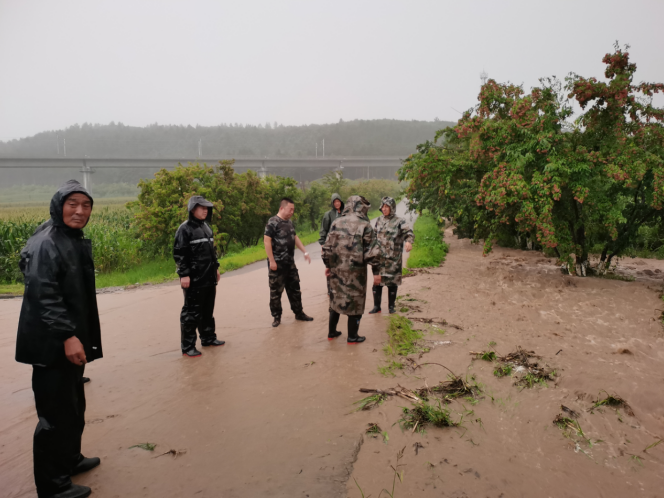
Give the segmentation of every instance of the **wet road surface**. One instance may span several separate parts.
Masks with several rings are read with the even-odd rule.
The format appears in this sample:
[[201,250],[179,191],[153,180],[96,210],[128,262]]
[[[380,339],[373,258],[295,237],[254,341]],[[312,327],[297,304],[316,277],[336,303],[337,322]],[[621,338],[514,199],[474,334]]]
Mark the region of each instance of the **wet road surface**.
[[[218,286],[215,313],[218,337],[226,341],[226,346],[202,348],[202,358],[182,358],[179,346],[179,315],[184,297],[177,283],[98,295],[105,358],[91,363],[85,372],[93,381],[86,385],[87,407],[83,454],[102,457],[101,467],[75,478],[75,482],[93,487],[93,496],[166,497],[223,496],[344,496],[352,463],[357,453],[364,419],[357,413],[348,415],[364,380],[375,378],[378,354],[386,337],[386,315],[364,316],[359,333],[368,339],[362,345],[347,345],[345,317],[340,322],[341,338],[327,341],[327,293],[319,244],[308,246],[313,261],[309,266],[296,250],[305,312],[316,319],[312,322],[296,322],[284,293],[282,325],[272,329],[266,262],[259,262],[223,276]],[[0,409],[0,496],[35,496],[32,472],[32,435],[37,422],[31,386],[31,367],[14,362],[15,338],[21,299],[0,300],[0,366],[2,405]],[[147,442],[158,444],[153,452],[130,446]]]

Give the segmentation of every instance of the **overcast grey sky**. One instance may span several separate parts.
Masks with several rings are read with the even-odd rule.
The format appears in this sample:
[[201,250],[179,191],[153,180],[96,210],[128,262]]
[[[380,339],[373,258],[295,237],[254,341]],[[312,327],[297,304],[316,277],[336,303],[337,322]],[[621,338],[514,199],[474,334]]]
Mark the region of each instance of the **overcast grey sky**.
[[495,80],[523,83],[528,90],[541,76],[565,76],[570,70],[586,76],[603,77],[602,58],[616,40],[631,45],[630,55],[638,65],[637,80],[664,81],[664,1],[502,1],[274,0],[194,1],[159,0],[65,1],[0,0],[0,141],[81,123],[168,124],[214,125],[231,122],[256,124],[275,121],[289,125],[383,118],[456,121],[460,112],[475,104],[483,68]]

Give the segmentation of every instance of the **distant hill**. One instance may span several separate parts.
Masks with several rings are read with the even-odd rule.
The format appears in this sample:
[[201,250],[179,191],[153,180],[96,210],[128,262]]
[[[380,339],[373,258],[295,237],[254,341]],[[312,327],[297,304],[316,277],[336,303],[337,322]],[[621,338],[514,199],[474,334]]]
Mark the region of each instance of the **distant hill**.
[[405,157],[415,151],[416,145],[432,138],[437,130],[456,125],[452,122],[434,121],[411,121],[382,119],[378,120],[356,120],[331,124],[296,126],[285,126],[276,124],[252,125],[229,124],[207,127],[156,125],[136,127],[113,123],[106,125],[91,124],[75,125],[63,130],[43,132],[31,137],[0,143],[0,157],[51,157],[64,156],[65,144],[67,157],[129,158],[187,158],[198,157],[200,143],[203,157],[293,157],[314,156],[318,145],[318,157],[323,155],[321,142],[325,141],[325,156],[394,156]]

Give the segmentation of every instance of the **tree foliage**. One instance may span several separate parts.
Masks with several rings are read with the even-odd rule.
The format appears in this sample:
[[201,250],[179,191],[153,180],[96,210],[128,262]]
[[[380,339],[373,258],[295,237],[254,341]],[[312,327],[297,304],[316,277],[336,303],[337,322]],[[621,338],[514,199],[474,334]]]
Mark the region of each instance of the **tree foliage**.
[[[616,45],[614,52],[604,57],[606,82],[570,74],[564,84],[553,78],[545,79],[527,95],[520,86],[489,81],[482,87],[476,107],[466,112],[456,126],[438,132],[433,143],[425,143],[405,161],[399,179],[410,181],[409,194],[418,208],[427,208],[439,216],[455,218],[459,235],[483,239],[485,254],[491,251],[494,240],[514,241],[528,247],[542,248],[557,255],[574,273],[585,274],[590,249],[601,249],[600,271],[610,264],[612,257],[621,255],[636,238],[640,228],[661,215],[664,191],[664,110],[652,105],[653,94],[664,91],[662,83],[633,83],[637,65],[629,61],[629,53]],[[574,101],[582,108],[574,119]]]
[[[298,231],[319,228],[323,213],[330,209],[331,192],[324,183],[312,182],[301,189],[293,178],[270,176],[260,177],[252,171],[240,174],[236,173],[232,167],[233,161],[224,161],[213,167],[191,164],[185,167],[180,165],[174,170],[160,170],[152,179],[139,181],[140,192],[137,201],[127,204],[135,213],[133,225],[141,239],[149,243],[157,253],[166,254],[170,252],[175,232],[181,223],[188,218],[187,203],[192,195],[202,195],[214,204],[212,224],[215,235],[215,245],[219,255],[226,253],[230,242],[234,241],[246,247],[255,245],[262,240],[266,221],[278,212],[281,198],[287,197],[295,201],[295,212],[292,219]],[[400,190],[398,182],[378,179],[351,181],[332,175],[340,184],[335,186],[344,200],[352,194],[364,195],[377,209],[382,196],[397,196]]]
[[233,161],[224,161],[215,167],[195,165],[181,166],[171,171],[162,168],[153,179],[139,181],[140,194],[137,201],[127,205],[136,211],[134,224],[141,238],[152,243],[165,254],[170,250],[175,232],[181,223],[188,219],[187,202],[192,195],[202,195],[214,204],[212,224],[215,235],[215,245],[220,256],[225,252],[230,241],[236,241],[244,246],[255,245],[261,239],[267,219],[278,211],[279,201],[284,196],[296,200],[296,211],[293,220],[297,223],[307,208],[300,203],[301,195],[295,179],[269,176],[261,180],[253,171],[239,174],[232,169]]

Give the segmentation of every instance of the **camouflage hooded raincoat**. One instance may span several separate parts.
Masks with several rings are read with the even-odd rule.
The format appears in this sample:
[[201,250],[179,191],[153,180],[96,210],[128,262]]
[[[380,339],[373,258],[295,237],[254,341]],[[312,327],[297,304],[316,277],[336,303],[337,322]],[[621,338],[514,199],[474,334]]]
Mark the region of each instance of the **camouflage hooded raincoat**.
[[382,215],[377,220],[375,226],[377,242],[381,252],[381,264],[380,269],[381,281],[381,285],[388,286],[400,286],[402,283],[402,273],[403,247],[405,242],[413,243],[414,239],[414,235],[412,230],[408,224],[403,218],[396,216],[396,203],[394,199],[390,197],[384,197],[381,201],[381,210],[383,205],[387,205],[391,208],[390,215],[386,216]]
[[360,315],[364,313],[367,289],[367,265],[372,265],[373,276],[379,274],[380,252],[367,213],[371,204],[364,198],[360,196],[350,196],[347,201],[342,215],[333,222],[325,243],[322,248],[322,257],[326,267],[330,269],[330,309],[338,313],[348,315]]

